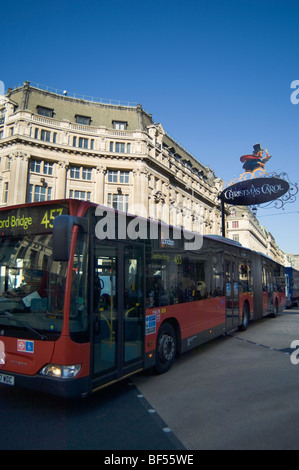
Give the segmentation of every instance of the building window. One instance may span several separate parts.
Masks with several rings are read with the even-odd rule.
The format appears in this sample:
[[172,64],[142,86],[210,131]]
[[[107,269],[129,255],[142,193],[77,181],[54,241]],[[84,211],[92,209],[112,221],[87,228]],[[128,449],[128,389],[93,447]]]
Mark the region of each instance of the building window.
[[[34,133],[34,138],[42,140],[42,141],[51,142],[51,132],[44,129],[35,128]],[[57,132],[53,133],[53,143],[56,143],[57,133],[55,133]]]
[[239,226],[239,222],[237,221],[232,221],[232,228],[238,228]]
[[129,177],[130,173],[129,171],[125,171],[109,170],[108,173],[108,182],[113,183],[117,183],[128,184],[129,182]]
[[77,124],[90,125],[91,121],[91,117],[87,116],[77,115],[75,115],[76,122]]
[[41,171],[41,167],[42,161],[34,160],[32,160],[30,164],[30,170],[33,172],[40,173]]
[[76,179],[81,179],[90,181],[92,178],[92,169],[90,168],[85,168],[73,166],[74,167],[70,167],[70,177]]
[[113,207],[114,209],[126,212],[128,211],[128,195],[118,194],[108,194],[108,206]]
[[0,125],[3,125],[5,121],[5,114],[6,110],[5,109],[1,109],[0,112]]
[[43,129],[42,128],[41,133],[40,140],[48,142],[50,142],[51,135],[50,131],[47,131]]
[[27,202],[39,202],[49,200],[51,199],[51,195],[52,189],[51,187],[36,185],[32,185],[32,183],[29,187],[29,201]]
[[125,153],[125,143],[117,142],[115,144],[115,152],[121,153]]
[[126,143],[128,144],[121,142],[112,142],[111,140],[110,145],[110,152],[126,153],[131,153],[131,143]]
[[54,114],[54,109],[49,108],[41,106],[37,106],[37,111],[39,115],[41,115],[46,116],[52,118]]
[[53,165],[54,167],[53,163],[45,162],[44,163],[43,173],[46,175],[50,175],[49,176],[53,175]]
[[54,164],[49,162],[45,162],[41,160],[31,160],[30,165],[30,171],[33,172],[38,173],[42,173],[49,176],[53,175],[53,172]]
[[85,180],[89,180],[90,182],[92,174],[92,170],[89,168],[83,168],[82,173],[82,178]]
[[129,183],[129,172],[127,171],[120,171],[120,183]]
[[74,190],[70,190],[69,194],[70,198],[73,198],[86,201],[90,201],[91,193],[91,192],[86,191]]
[[118,181],[118,171],[109,170],[108,175],[108,182],[117,183]]
[[79,142],[78,147],[81,148],[88,149],[88,139],[86,138],[79,137]]
[[121,130],[126,130],[128,125],[128,123],[123,121],[112,121],[113,127],[114,129]]
[[233,240],[239,242],[239,235],[237,234],[233,234]]
[[80,179],[80,167],[70,167],[70,176],[71,178]]
[[8,202],[8,192],[9,184],[10,183],[6,182],[4,184],[4,191],[3,198],[3,202],[6,203]]
[[[84,149],[88,149],[89,147],[92,151],[94,148],[94,139],[90,139],[81,137],[73,136],[72,141],[72,145],[75,147],[79,146],[77,147]],[[78,145],[77,144],[78,142]]]

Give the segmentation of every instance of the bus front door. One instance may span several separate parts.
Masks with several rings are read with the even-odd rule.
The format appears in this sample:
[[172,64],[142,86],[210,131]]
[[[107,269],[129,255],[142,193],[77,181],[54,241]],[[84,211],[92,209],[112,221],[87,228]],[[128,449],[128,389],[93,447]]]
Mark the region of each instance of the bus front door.
[[144,306],[144,262],[143,247],[131,245],[127,245],[124,249],[124,287],[123,291],[124,313],[124,330],[123,334],[124,340],[124,351],[123,366],[129,368],[131,364],[136,364],[141,363],[143,356],[143,352],[144,322],[143,318]]
[[99,244],[98,242],[96,246],[93,303],[93,340],[92,345],[93,355],[92,359],[93,369],[93,377],[96,378],[106,375],[114,375],[117,368],[117,349],[116,336],[118,329],[118,310],[118,271],[119,259],[115,245]]
[[225,257],[225,283],[226,305],[226,328],[227,330],[235,328],[239,325],[239,287],[238,268],[238,264],[236,258],[229,255]]
[[96,243],[95,252],[95,263],[94,290],[92,360],[92,370],[93,388],[120,378],[142,367],[144,326],[143,316],[144,282],[144,264],[143,247],[128,244]]

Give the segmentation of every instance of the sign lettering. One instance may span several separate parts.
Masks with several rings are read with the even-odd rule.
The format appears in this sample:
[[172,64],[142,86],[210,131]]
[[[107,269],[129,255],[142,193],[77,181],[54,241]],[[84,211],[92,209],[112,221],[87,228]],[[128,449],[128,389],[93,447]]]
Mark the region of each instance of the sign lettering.
[[279,178],[255,178],[257,179],[241,181],[228,187],[220,194],[220,198],[224,200],[224,202],[234,205],[250,205],[259,204],[277,199],[286,193],[289,189],[289,183],[286,181]]
[[38,206],[32,206],[22,207],[10,210],[6,210],[0,211],[0,235],[4,236],[9,235],[13,235],[33,233],[47,233],[52,231],[53,227],[53,221],[56,216],[68,213],[67,205],[63,206],[59,205],[42,205]]

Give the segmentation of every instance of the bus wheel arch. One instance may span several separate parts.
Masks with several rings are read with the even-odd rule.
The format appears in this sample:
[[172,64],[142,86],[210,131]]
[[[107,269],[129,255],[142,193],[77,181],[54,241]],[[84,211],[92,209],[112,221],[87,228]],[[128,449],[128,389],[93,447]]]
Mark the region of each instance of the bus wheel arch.
[[243,305],[242,314],[242,321],[239,327],[240,332],[241,331],[245,331],[248,328],[250,320],[250,306],[248,301],[246,300]]
[[179,350],[180,338],[179,325],[175,319],[166,319],[161,325],[159,329],[157,337],[156,350],[156,360],[155,369],[158,374],[166,373],[171,367]]

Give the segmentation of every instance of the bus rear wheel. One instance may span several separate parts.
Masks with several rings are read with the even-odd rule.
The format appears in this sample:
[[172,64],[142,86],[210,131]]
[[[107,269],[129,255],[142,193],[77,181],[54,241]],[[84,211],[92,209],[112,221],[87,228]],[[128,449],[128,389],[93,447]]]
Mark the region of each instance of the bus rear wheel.
[[239,328],[240,331],[244,331],[248,328],[250,316],[249,308],[247,304],[245,302],[243,306],[242,317],[242,322]]
[[171,367],[175,359],[176,353],[176,334],[174,329],[170,323],[166,322],[161,325],[159,331],[157,340],[156,353],[156,364],[155,368],[157,373],[161,374],[167,372]]

